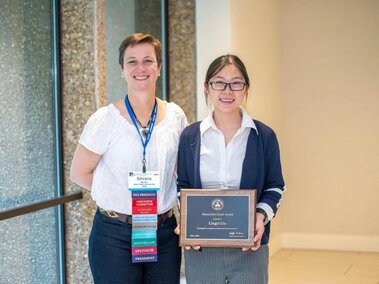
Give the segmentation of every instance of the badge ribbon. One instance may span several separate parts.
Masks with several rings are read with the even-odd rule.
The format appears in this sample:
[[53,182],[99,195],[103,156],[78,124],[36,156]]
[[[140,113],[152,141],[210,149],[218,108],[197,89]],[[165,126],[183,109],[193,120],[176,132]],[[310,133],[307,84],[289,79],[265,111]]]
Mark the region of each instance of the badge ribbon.
[[129,172],[129,189],[132,195],[132,263],[147,262],[154,262],[158,261],[157,246],[157,222],[158,218],[157,211],[157,190],[159,190],[159,172],[148,172],[144,173],[140,172]]

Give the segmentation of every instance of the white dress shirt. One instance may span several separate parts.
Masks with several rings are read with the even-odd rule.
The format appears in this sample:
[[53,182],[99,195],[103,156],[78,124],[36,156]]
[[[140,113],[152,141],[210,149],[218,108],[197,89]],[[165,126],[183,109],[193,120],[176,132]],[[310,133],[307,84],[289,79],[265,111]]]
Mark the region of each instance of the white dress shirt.
[[[99,163],[94,172],[91,194],[97,205],[104,209],[132,215],[132,204],[131,193],[128,189],[128,176],[130,171],[142,171],[143,146],[135,126],[125,119],[114,105],[110,105],[101,108],[92,115],[86,125],[80,138],[79,143],[91,151],[102,156]],[[165,212],[177,205],[177,192],[175,166],[177,158],[179,139],[181,132],[188,123],[182,109],[174,103],[166,103],[166,111],[164,119],[154,127],[151,138],[146,149],[146,161],[147,171],[160,171],[160,189],[157,194],[158,208],[158,215]]]
[[200,173],[203,189],[236,189],[240,188],[243,161],[245,157],[247,142],[251,128],[257,130],[253,120],[251,118],[246,112],[241,109],[242,115],[242,121],[241,126],[226,146],[224,137],[222,133],[217,127],[214,122],[212,114],[208,115],[200,124],[201,145],[200,154]]

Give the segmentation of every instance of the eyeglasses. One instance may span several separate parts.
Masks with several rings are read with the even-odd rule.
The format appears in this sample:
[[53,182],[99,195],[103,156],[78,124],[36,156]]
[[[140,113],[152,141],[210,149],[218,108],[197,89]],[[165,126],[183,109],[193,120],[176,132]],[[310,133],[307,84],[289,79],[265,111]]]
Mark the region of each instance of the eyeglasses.
[[246,84],[246,83],[237,81],[228,83],[220,81],[217,81],[213,82],[209,82],[213,90],[222,91],[226,90],[226,87],[229,86],[230,90],[235,91],[241,91],[245,88]]

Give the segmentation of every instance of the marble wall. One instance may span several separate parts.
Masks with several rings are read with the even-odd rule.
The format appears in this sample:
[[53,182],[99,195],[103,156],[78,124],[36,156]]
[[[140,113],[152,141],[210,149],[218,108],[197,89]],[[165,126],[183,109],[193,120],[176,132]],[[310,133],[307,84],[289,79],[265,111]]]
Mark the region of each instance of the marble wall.
[[[98,107],[106,104],[105,83],[104,34],[104,0],[61,0],[61,50],[62,72],[62,103],[64,158],[64,181],[66,194],[77,191],[81,189],[69,181],[69,171],[71,162],[79,137],[88,118]],[[169,29],[168,33],[169,41],[169,100],[173,101],[182,107],[191,122],[195,120],[196,114],[196,99],[195,36],[195,0],[168,0]],[[65,206],[66,226],[67,283],[92,283],[88,262],[88,239],[95,207],[94,203],[91,199],[89,192],[83,189],[84,195],[82,200],[69,203]]]

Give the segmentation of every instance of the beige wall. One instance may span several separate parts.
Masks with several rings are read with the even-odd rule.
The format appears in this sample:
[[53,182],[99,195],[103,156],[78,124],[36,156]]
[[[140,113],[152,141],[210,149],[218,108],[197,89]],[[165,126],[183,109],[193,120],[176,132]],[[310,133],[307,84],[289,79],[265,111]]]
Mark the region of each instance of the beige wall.
[[279,52],[278,19],[277,6],[276,1],[232,0],[233,5],[230,5],[231,17],[231,51],[239,55],[246,65],[250,76],[251,83],[251,87],[247,106],[251,114],[257,119],[271,126],[278,132],[280,128],[280,114],[279,77],[278,58]]
[[[279,60],[279,49],[278,18],[277,1],[232,0],[233,5],[230,5],[231,21],[231,51],[241,57],[245,64],[249,73],[251,84],[247,106],[248,111],[254,118],[259,120],[270,126],[277,134],[281,145],[285,137],[281,128],[281,102],[279,88],[280,77],[278,64]],[[280,208],[278,215],[272,222],[270,242],[270,254],[275,253],[281,246],[280,235],[281,231],[281,219],[284,214],[280,211],[285,211]]]
[[206,105],[204,93],[204,83],[206,72],[208,67],[214,59],[226,53],[230,52],[230,34],[230,0],[196,0],[196,78],[197,82],[196,99],[197,120],[202,120],[208,115],[211,110],[211,108]]
[[306,1],[280,0],[280,91],[282,98],[284,144],[285,150],[284,157],[289,187],[283,221],[284,232],[289,233],[283,240],[289,245],[296,245],[292,242],[297,238],[301,245],[307,245],[306,239],[311,239],[310,244],[322,244],[325,236],[329,237],[329,244],[339,248],[349,248],[355,250],[379,250],[379,215],[376,207],[379,199],[379,177],[378,173],[379,157],[379,115],[375,110],[379,104],[379,2],[375,0]]
[[282,245],[286,247],[379,251],[379,214],[376,207],[379,199],[379,117],[377,109],[379,102],[379,1],[373,0],[306,1],[298,0],[263,1],[233,0],[231,11],[232,50],[244,58],[253,77],[252,99],[248,106],[254,116],[272,126],[279,136],[287,190],[279,216],[279,221],[274,223],[274,239],[280,239]]

